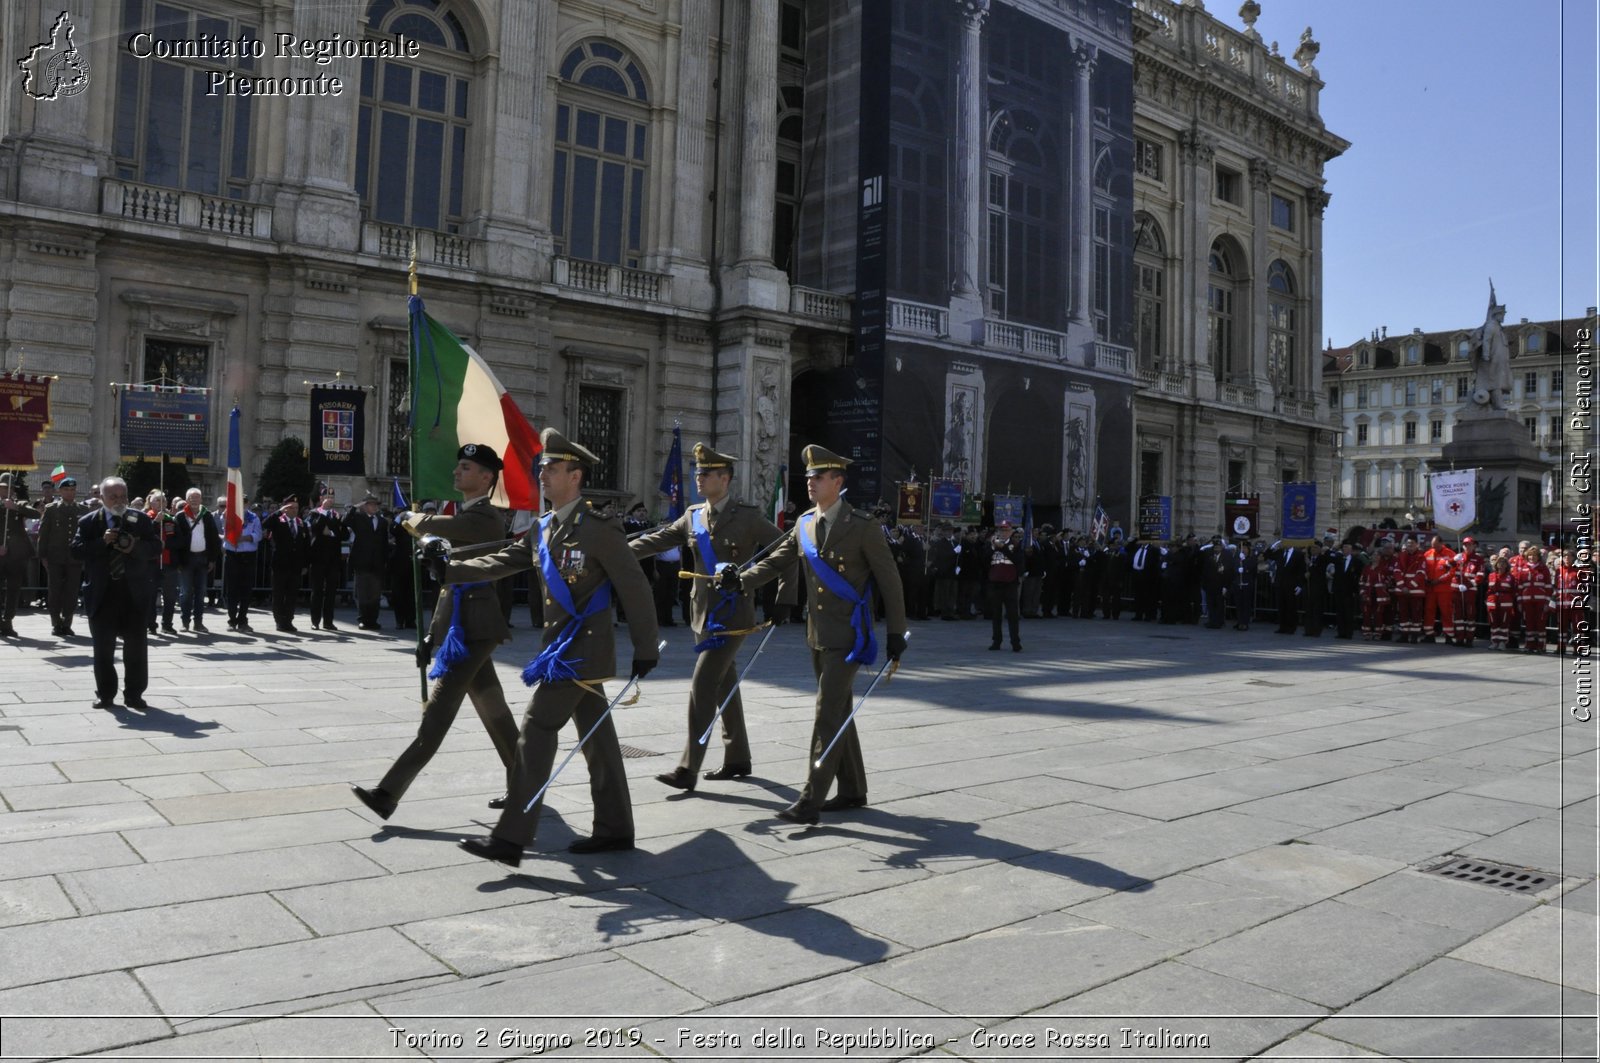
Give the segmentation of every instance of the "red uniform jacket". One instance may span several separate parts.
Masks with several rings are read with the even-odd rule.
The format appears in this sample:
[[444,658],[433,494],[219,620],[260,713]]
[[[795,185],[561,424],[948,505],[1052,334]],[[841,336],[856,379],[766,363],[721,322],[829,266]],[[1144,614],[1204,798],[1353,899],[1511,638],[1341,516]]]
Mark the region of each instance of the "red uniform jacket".
[[1426,594],[1425,578],[1426,574],[1424,553],[1420,552],[1402,552],[1396,554],[1393,564],[1394,568],[1394,589],[1398,593]]
[[1490,609],[1514,606],[1516,599],[1517,588],[1515,578],[1509,573],[1490,572],[1487,577],[1486,607]]
[[1481,591],[1484,587],[1487,568],[1483,556],[1475,553],[1471,555],[1461,553],[1456,555],[1456,586],[1458,590]]

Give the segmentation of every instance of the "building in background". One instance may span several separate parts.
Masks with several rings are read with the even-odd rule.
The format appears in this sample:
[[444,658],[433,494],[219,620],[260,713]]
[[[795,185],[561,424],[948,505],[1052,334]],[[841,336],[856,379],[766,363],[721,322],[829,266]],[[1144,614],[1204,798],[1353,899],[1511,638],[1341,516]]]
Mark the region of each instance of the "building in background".
[[1138,381],[1134,476],[1139,496],[1171,496],[1175,532],[1221,530],[1224,498],[1259,494],[1262,535],[1279,534],[1281,483],[1307,481],[1318,484],[1318,526],[1332,516],[1335,438],[1327,423],[1320,345],[1325,164],[1350,146],[1324,126],[1318,106],[1322,84],[1314,64],[1319,48],[1308,29],[1293,48],[1294,65],[1255,29],[1260,4],[1242,5],[1243,32],[1225,26],[1198,4],[1135,0],[1133,336]]
[[[1384,326],[1351,346],[1328,351],[1327,403],[1341,440],[1336,503],[1339,527],[1373,526],[1389,519],[1402,526],[1416,519],[1430,520],[1426,473],[1439,468],[1442,446],[1452,441],[1456,416],[1469,402],[1474,375],[1472,334],[1480,322],[1451,330],[1390,335]],[[1595,307],[1588,307],[1583,318],[1505,323],[1504,330],[1512,355],[1513,387],[1510,410],[1539,450],[1540,460],[1549,464],[1543,494],[1544,524],[1559,523],[1561,510],[1571,513],[1589,495],[1563,473],[1567,440],[1566,431],[1576,381],[1567,378],[1583,329],[1592,337],[1597,324]]]

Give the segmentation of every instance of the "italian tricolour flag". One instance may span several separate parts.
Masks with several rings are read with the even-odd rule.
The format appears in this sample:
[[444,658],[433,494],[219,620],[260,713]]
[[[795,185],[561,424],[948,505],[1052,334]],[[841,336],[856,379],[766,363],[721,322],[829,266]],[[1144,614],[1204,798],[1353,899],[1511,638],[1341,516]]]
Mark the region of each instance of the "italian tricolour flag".
[[411,345],[413,459],[412,466],[412,504],[425,499],[454,499],[452,476],[459,448],[466,443],[488,444],[501,456],[504,466],[491,501],[502,508],[535,512],[540,508],[535,462],[542,449],[534,428],[479,354],[427,314],[419,295],[409,297]]

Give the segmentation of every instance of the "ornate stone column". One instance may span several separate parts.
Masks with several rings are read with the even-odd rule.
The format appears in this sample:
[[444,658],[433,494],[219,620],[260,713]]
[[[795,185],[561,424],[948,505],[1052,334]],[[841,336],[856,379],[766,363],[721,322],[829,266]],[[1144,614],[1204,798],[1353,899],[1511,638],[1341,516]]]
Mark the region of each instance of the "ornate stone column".
[[1179,231],[1173,252],[1180,266],[1174,289],[1179,308],[1176,350],[1180,351],[1181,371],[1190,384],[1189,393],[1195,397],[1215,397],[1214,375],[1206,348],[1208,315],[1207,294],[1209,266],[1209,223],[1215,144],[1211,137],[1195,128],[1178,132],[1179,161],[1178,186],[1182,211]]
[[741,154],[739,264],[759,263],[770,265],[772,254],[772,219],[776,173],[777,61],[779,22],[779,0],[748,0],[748,15],[744,27],[745,46],[744,93],[739,105],[744,114]]
[[955,144],[957,185],[956,200],[960,205],[953,268],[953,293],[957,301],[969,304],[972,312],[982,317],[984,301],[980,289],[980,246],[986,196],[983,184],[986,141],[984,130],[984,75],[981,59],[981,29],[990,9],[990,0],[957,0],[961,17],[961,36],[956,68],[957,132]]
[[1073,255],[1071,313],[1075,321],[1092,327],[1091,297],[1093,273],[1093,162],[1094,140],[1093,129],[1092,78],[1098,59],[1098,46],[1080,39],[1073,50],[1074,89],[1072,154],[1071,167],[1073,196],[1072,205],[1072,231]]
[[1269,351],[1270,321],[1267,284],[1269,264],[1267,239],[1270,222],[1270,192],[1275,168],[1263,158],[1253,158],[1248,166],[1251,192],[1251,257],[1249,363],[1249,385],[1263,391],[1269,384]]

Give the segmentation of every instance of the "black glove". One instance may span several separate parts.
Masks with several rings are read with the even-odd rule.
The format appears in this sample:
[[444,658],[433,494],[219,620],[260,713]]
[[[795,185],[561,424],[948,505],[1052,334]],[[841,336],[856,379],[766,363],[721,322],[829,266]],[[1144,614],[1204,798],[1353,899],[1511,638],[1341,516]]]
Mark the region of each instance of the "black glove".
[[907,646],[907,640],[904,634],[898,633],[889,633],[887,637],[887,654],[891,660],[899,661]]
[[431,640],[425,640],[417,646],[415,653],[416,663],[419,668],[425,668],[430,665],[433,653]]
[[724,564],[720,569],[717,578],[717,584],[720,590],[736,593],[742,591],[742,582],[737,566],[730,564]]
[[448,557],[441,555],[427,557],[427,565],[429,573],[433,580],[442,585],[448,583],[447,576],[450,563]]
[[658,659],[643,659],[635,658],[632,664],[630,675],[630,679],[641,680],[651,672],[659,663]]

